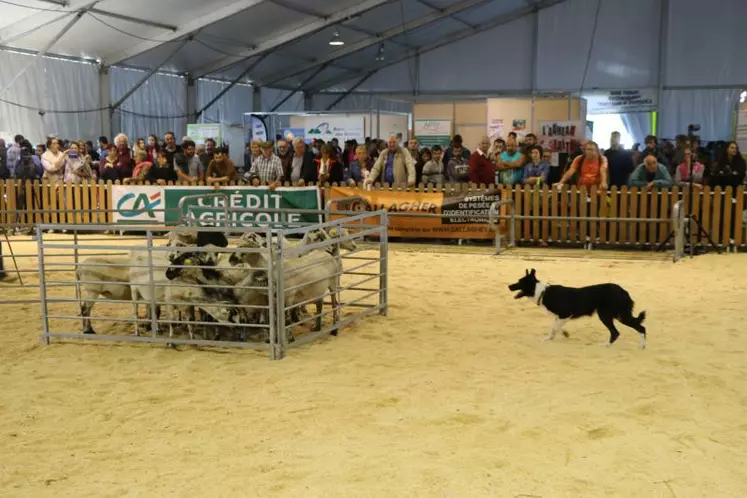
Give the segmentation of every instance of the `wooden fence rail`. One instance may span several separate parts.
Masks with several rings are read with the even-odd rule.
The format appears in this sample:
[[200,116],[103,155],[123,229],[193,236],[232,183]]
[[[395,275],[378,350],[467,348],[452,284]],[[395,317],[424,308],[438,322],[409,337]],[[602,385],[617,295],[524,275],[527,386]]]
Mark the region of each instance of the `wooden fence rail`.
[[[515,226],[517,241],[525,243],[551,242],[556,243],[581,243],[588,241],[602,245],[653,246],[666,239],[671,229],[670,223],[642,221],[646,219],[671,219],[673,207],[678,200],[684,200],[687,206],[690,202],[688,189],[677,188],[647,191],[635,188],[612,188],[603,192],[595,187],[588,190],[574,186],[560,190],[545,188],[512,188],[500,187],[503,199],[513,199],[516,215],[538,217],[517,220]],[[51,184],[45,181],[23,182],[9,180],[0,182],[0,226],[26,226],[42,223],[93,224],[112,224],[112,183]],[[719,245],[745,247],[745,192],[741,186],[738,190],[704,187],[693,192],[692,212],[699,217],[704,228]],[[412,189],[414,197],[419,191],[436,192],[473,191],[477,193],[496,188],[471,185],[445,185],[441,189],[431,188]],[[582,221],[594,217],[605,218],[597,221]],[[621,218],[633,218],[640,221],[620,221]],[[388,185],[376,187],[388,190]]]

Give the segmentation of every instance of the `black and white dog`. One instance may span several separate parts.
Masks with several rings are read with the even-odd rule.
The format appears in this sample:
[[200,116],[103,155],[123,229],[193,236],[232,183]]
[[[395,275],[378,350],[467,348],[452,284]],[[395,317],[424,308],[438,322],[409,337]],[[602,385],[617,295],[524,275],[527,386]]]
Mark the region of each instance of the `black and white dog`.
[[[614,343],[620,335],[614,324],[615,319],[639,332],[641,349],[646,348],[646,329],[642,324],[646,315],[644,310],[636,318],[632,314],[634,303],[627,291],[617,284],[608,283],[576,288],[553,285],[537,280],[535,270],[527,271],[525,276],[515,283],[508,286],[510,291],[519,291],[515,298],[529,297],[539,306],[544,306],[555,318],[549,334],[543,340],[551,340],[567,321],[585,316],[591,316],[596,312],[602,322],[610,332],[609,342],[602,345],[608,346]],[[567,333],[563,331],[564,336],[568,337]]]

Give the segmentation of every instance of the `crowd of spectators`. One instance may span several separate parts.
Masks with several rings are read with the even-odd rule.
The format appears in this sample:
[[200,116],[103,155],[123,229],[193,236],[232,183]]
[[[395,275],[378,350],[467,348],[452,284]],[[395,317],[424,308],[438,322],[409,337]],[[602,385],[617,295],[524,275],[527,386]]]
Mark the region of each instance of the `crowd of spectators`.
[[91,141],[64,141],[53,136],[44,144],[34,146],[20,134],[8,145],[0,138],[0,179],[47,179],[52,182],[80,182],[84,180],[108,180],[131,184],[147,183],[156,184],[205,182],[210,185],[240,183],[276,187],[284,183],[296,186],[321,183],[344,185],[366,185],[374,183],[405,185],[462,183],[551,186],[569,184],[607,188],[627,185],[646,189],[688,185],[691,179],[696,189],[706,185],[726,187],[743,185],[745,181],[745,162],[735,142],[721,143],[703,150],[697,137],[682,135],[660,144],[655,136],[647,136],[643,151],[636,146],[629,150],[621,146],[619,132],[612,133],[608,149],[602,151],[594,141],[585,141],[575,153],[557,155],[539,146],[535,134],[527,134],[521,142],[513,131],[504,139],[483,137],[472,152],[465,146],[461,136],[456,134],[447,147],[422,148],[415,137],[402,144],[397,136],[390,136],[387,141],[367,138],[363,143],[348,139],[342,149],[336,138],[327,143],[318,139],[307,143],[299,137],[289,141],[278,136],[276,141],[253,141],[246,145],[243,164],[237,166],[229,157],[227,148],[210,139],[198,146],[189,136],[177,141],[173,132],[167,132],[162,140],[154,135],[131,142],[125,134],[116,135],[112,144],[102,135],[95,146]]

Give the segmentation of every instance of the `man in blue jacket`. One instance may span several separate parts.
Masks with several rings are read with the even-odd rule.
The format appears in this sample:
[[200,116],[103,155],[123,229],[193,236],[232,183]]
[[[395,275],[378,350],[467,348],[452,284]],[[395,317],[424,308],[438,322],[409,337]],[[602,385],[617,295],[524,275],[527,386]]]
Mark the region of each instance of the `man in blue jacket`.
[[629,186],[643,188],[646,190],[650,190],[654,188],[671,188],[673,185],[673,180],[666,166],[658,162],[657,157],[653,154],[649,154],[644,157],[644,162],[637,167],[631,175],[629,181]]

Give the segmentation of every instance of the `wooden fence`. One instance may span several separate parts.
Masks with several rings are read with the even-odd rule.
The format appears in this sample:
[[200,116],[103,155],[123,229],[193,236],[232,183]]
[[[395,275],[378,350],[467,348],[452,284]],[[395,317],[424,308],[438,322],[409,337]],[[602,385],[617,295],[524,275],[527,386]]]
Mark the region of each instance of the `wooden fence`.
[[[561,190],[542,188],[502,188],[502,197],[514,199],[516,215],[534,216],[546,219],[516,220],[516,241],[527,243],[547,242],[560,243],[582,243],[586,241],[602,245],[652,246],[666,239],[671,229],[671,224],[666,222],[655,223],[643,221],[614,221],[619,218],[650,219],[671,219],[673,206],[679,199],[689,203],[689,191],[679,188],[648,191],[635,188],[613,188],[606,191],[573,187]],[[112,183],[52,184],[37,181],[24,183],[10,180],[0,182],[0,226],[26,226],[41,223],[94,224],[112,224]],[[744,189],[740,187],[734,192],[731,187],[725,189],[704,187],[693,192],[692,212],[699,216],[704,227],[714,241],[723,246],[745,247],[744,211],[745,207]],[[449,185],[442,188],[447,191],[460,191],[469,190],[478,193],[486,189],[472,185]],[[580,221],[590,217],[610,218],[608,220]],[[438,191],[428,187],[427,192]]]

